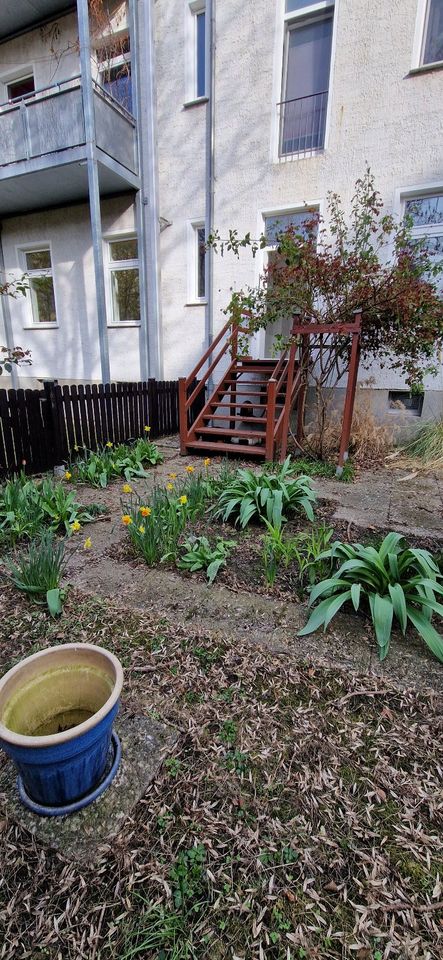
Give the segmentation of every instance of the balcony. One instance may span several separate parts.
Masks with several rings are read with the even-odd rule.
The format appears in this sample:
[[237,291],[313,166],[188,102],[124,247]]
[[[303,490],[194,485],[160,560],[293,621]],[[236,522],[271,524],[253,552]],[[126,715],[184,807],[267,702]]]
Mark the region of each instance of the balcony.
[[[88,198],[86,159],[86,142],[81,79],[77,76],[61,83],[39,90],[19,101],[0,105],[0,215],[8,215]],[[100,188],[103,196],[138,188],[138,180],[135,121],[132,115],[95,81],[93,87],[97,154]]]
[[309,155],[324,148],[328,97],[328,90],[308,96],[285,101],[278,104],[279,124],[279,156],[284,157],[290,155]]

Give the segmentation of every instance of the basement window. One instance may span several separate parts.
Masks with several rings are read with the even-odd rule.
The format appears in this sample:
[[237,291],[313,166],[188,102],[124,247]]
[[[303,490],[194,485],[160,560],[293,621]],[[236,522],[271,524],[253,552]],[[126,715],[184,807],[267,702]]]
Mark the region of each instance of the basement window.
[[396,412],[420,417],[422,413],[424,394],[412,394],[411,392],[398,390],[399,391],[389,391],[388,396],[388,404],[391,412]]

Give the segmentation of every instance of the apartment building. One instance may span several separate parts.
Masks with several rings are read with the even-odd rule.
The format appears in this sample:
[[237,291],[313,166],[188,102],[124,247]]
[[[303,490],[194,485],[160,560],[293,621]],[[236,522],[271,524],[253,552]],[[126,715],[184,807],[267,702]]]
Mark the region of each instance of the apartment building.
[[[275,223],[301,223],[308,207],[324,213],[327,192],[337,191],[349,209],[354,184],[369,162],[387,207],[400,218],[412,210],[417,236],[427,235],[434,256],[443,256],[443,0],[133,0],[103,4],[81,0],[67,7],[66,0],[17,0],[1,13],[0,30],[0,210],[3,264],[6,277],[29,275],[27,298],[2,298],[4,341],[31,349],[33,365],[20,371],[20,384],[51,378],[69,382],[176,377],[187,373],[223,323],[231,289],[256,284],[275,243]],[[443,373],[427,382],[424,402],[411,398],[398,374],[374,366],[380,411],[389,411],[391,398],[403,395],[413,415],[441,408]],[[254,260],[246,251],[238,260],[205,252],[204,238],[213,226],[225,235],[229,228],[269,237],[268,247]],[[257,335],[253,348],[258,356],[270,354],[270,337]]]

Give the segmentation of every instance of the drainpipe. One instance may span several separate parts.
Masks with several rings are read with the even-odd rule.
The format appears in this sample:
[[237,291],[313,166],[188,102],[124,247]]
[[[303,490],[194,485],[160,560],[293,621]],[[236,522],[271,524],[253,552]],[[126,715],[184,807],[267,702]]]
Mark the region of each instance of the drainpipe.
[[80,65],[82,97],[85,129],[88,187],[95,279],[97,314],[101,367],[102,383],[110,383],[110,371],[104,274],[99,180],[96,152],[96,143],[94,101],[91,67],[90,32],[89,23],[88,0],[77,0],[77,11],[80,51]]
[[[214,94],[215,88],[215,0],[206,0],[205,13],[205,61],[207,66],[206,85],[206,91],[208,98],[206,109],[206,166],[205,175],[206,187],[205,210],[205,231],[207,237],[214,230],[214,186],[215,114]],[[205,308],[205,347],[208,348],[212,344],[214,332],[213,301],[213,272],[214,254],[211,247],[206,254],[206,294],[207,302]]]
[[[8,295],[4,295],[0,297],[1,301],[1,310],[3,317],[6,343],[6,347],[11,351],[15,345],[13,341],[13,337],[12,324],[9,299]],[[1,229],[0,223],[0,283],[6,282],[6,277],[4,257]],[[11,375],[12,388],[17,389],[18,385],[18,377],[16,364],[12,364]]]
[[145,332],[141,342],[142,368],[147,369],[149,377],[162,378],[162,359],[160,334],[161,312],[159,260],[160,231],[156,125],[157,121],[155,59],[154,8],[153,0],[138,0],[134,20],[136,24],[137,43],[136,47],[137,135],[141,188],[137,195],[137,205],[141,274],[141,299],[145,300]]

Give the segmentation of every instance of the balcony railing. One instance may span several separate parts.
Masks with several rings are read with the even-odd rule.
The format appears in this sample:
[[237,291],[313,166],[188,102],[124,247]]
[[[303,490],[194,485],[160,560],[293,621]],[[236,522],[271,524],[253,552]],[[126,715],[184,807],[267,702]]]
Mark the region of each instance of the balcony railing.
[[280,136],[279,139],[279,156],[285,156],[289,154],[304,154],[323,149],[324,145],[328,96],[328,90],[308,96],[278,103]]
[[[33,159],[85,144],[85,129],[81,80],[78,75],[65,81],[35,91],[25,98],[0,105],[0,169],[20,161]],[[97,147],[133,172],[137,172],[134,117],[99,84],[93,81]]]

